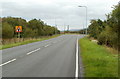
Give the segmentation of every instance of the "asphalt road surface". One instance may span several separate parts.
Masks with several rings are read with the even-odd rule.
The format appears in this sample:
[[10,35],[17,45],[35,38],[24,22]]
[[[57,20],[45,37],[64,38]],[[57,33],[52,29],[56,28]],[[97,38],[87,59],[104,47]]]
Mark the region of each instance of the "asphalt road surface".
[[75,77],[76,61],[76,43],[77,39],[84,37],[85,36],[79,35],[61,35],[61,36],[47,40],[42,41],[28,44],[15,47],[2,50],[2,64],[0,65],[2,68],[2,76],[5,77]]

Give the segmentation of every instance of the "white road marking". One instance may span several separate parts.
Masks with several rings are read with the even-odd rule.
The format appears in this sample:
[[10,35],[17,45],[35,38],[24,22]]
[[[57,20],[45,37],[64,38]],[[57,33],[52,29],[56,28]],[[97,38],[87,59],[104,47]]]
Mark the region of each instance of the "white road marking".
[[1,66],[3,66],[12,62],[16,60],[17,59],[13,59],[11,60],[6,62],[0,65]]
[[45,46],[43,47],[47,47],[51,45],[49,44]]
[[78,39],[77,37],[76,48],[76,66],[75,75],[75,79],[78,79]]
[[27,55],[29,55],[41,49],[39,48],[37,49],[32,51],[26,54]]

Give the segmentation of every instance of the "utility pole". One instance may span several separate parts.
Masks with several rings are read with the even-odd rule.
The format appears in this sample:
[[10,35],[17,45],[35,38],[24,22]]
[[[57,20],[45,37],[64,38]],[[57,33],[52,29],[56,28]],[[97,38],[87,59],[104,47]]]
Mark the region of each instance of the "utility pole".
[[67,31],[69,32],[69,24],[67,27]]
[[65,22],[64,24],[64,35],[65,33]]
[[55,19],[55,34],[57,34],[57,29],[56,18]]

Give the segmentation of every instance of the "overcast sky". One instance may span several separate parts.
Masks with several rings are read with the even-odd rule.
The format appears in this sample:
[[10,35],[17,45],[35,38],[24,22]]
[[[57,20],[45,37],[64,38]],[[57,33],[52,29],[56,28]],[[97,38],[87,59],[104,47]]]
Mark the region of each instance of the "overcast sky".
[[70,27],[70,29],[82,29],[84,24],[84,28],[85,26],[85,21],[86,23],[85,17],[86,19],[85,12],[86,12],[85,8],[79,7],[78,7],[79,5],[83,6],[87,6],[88,8],[88,25],[91,19],[102,19],[102,20],[106,19],[105,13],[106,15],[112,11],[112,6],[117,4],[120,1],[118,0],[0,0],[0,2],[2,5],[2,7],[0,9],[0,14],[2,11],[2,17],[10,16],[15,17],[21,17],[27,20],[28,21],[35,18],[43,20],[43,21],[49,25],[55,26],[55,21],[59,30],[63,30],[64,28],[64,24],[65,26],[69,25]]

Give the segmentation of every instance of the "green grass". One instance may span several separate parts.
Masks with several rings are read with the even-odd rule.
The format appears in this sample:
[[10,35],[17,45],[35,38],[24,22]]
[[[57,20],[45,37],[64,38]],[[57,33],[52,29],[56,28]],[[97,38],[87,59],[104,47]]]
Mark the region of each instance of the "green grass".
[[60,35],[56,35],[45,37],[43,37],[38,39],[32,40],[28,40],[17,43],[13,43],[4,45],[0,45],[0,50],[3,49],[9,48],[17,46],[26,44],[35,42],[40,41],[46,40],[52,38],[54,38],[61,35],[59,34]]
[[104,46],[97,45],[97,44],[92,42],[86,37],[81,39],[80,38],[79,43],[81,51],[82,60],[84,68],[85,76],[86,77],[118,77],[118,56],[115,55],[117,54],[113,54],[109,52],[108,52]]

